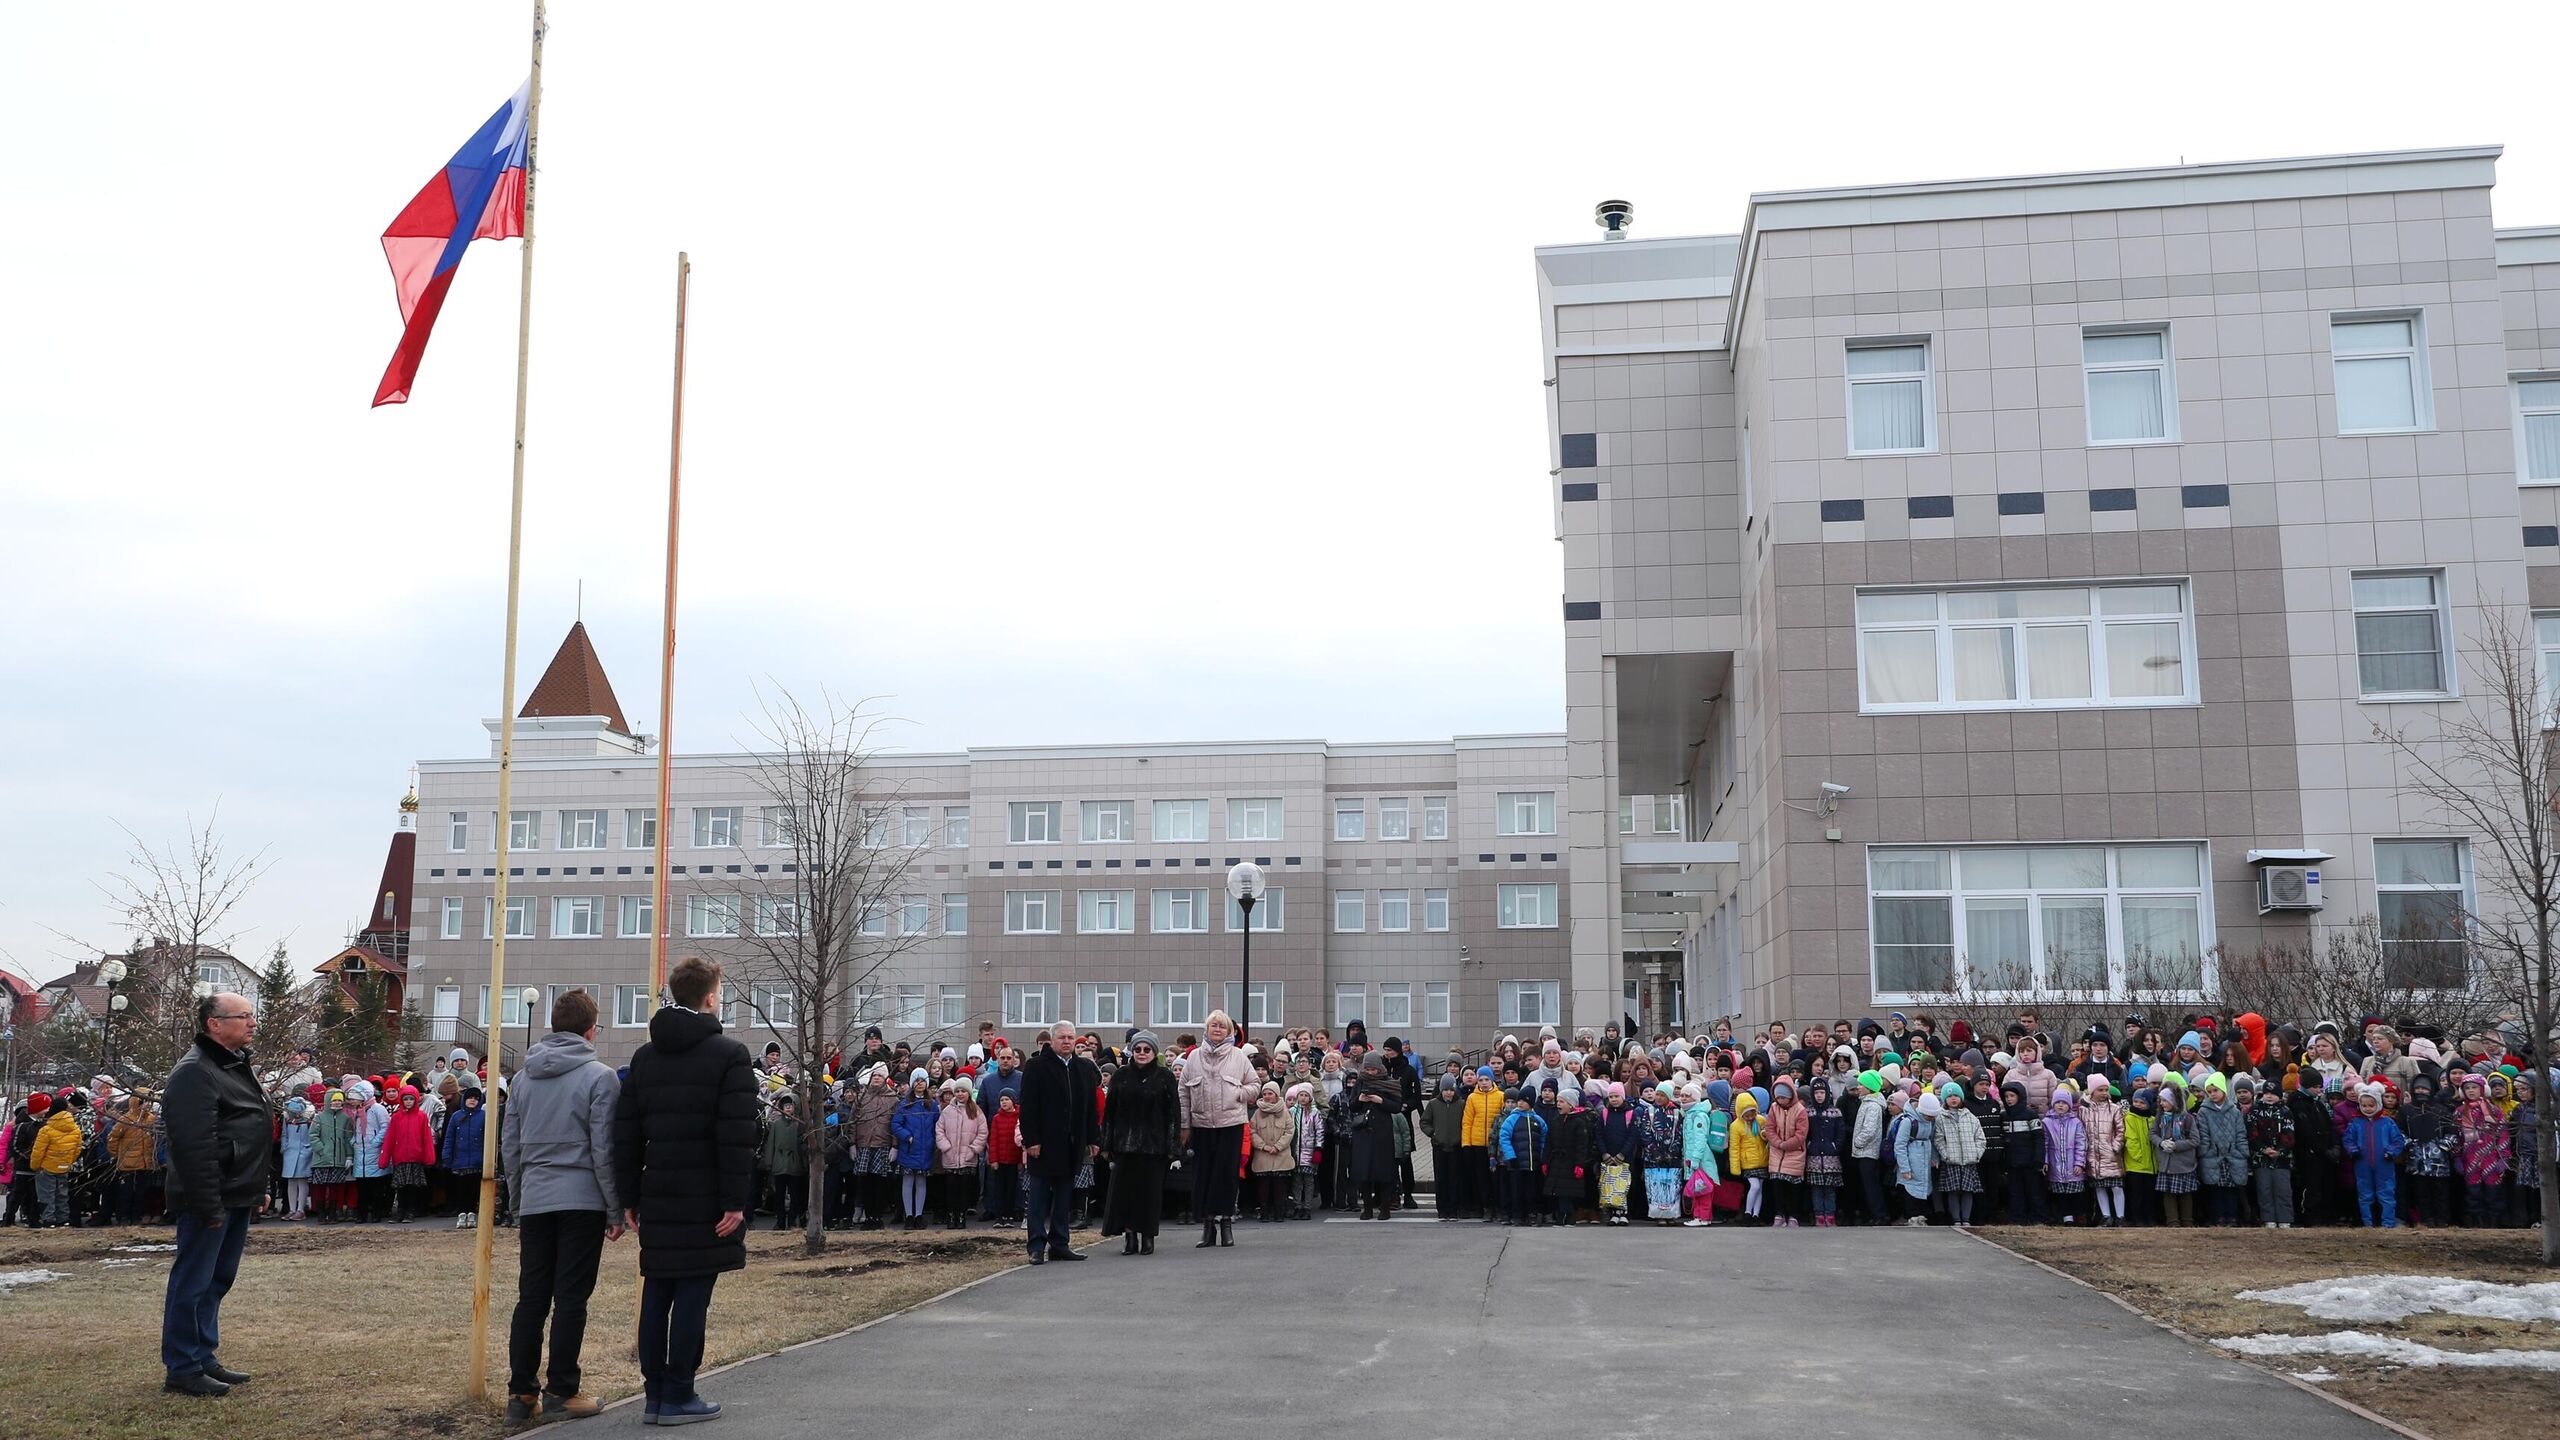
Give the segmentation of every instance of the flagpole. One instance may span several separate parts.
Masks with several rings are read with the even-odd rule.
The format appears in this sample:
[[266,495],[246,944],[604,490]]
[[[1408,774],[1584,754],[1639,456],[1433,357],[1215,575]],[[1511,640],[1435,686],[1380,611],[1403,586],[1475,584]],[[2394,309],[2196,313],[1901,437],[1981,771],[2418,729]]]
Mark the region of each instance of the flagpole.
[[[489,1063],[488,1085],[493,1094],[503,1080],[502,1043],[506,989],[504,971],[516,701],[516,671],[524,500],[524,471],[535,224],[535,192],[538,175],[538,127],[545,20],[544,0],[535,0],[528,87],[518,335],[498,769],[495,884],[491,928]],[[499,1139],[502,1115],[484,1127],[480,1190],[476,1223],[468,1391],[474,1401],[488,1401],[487,1370]]]
[[655,851],[650,993],[652,1005],[663,990],[667,967],[666,945],[669,934],[668,851],[671,820],[671,749],[680,515],[680,483],[687,311],[690,267],[688,254],[678,255],[664,602],[663,613],[660,724],[658,734],[658,815]]

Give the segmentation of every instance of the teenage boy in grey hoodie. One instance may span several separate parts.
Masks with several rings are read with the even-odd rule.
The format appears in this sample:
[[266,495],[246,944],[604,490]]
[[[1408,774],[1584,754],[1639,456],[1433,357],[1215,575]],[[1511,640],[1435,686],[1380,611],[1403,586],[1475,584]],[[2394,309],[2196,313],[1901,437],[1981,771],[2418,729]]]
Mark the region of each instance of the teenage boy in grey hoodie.
[[[581,1391],[580,1357],[588,1300],[597,1277],[603,1242],[621,1238],[624,1202],[617,1193],[612,1151],[613,1121],[621,1083],[593,1050],[598,1007],[586,991],[573,988],[553,1003],[550,1033],[530,1047],[502,1108],[502,1165],[516,1190],[520,1245],[519,1297],[510,1330],[508,1418],[519,1421],[593,1415],[601,1404]],[[548,1382],[537,1392],[534,1378],[542,1360],[542,1328],[547,1316],[552,1324]]]

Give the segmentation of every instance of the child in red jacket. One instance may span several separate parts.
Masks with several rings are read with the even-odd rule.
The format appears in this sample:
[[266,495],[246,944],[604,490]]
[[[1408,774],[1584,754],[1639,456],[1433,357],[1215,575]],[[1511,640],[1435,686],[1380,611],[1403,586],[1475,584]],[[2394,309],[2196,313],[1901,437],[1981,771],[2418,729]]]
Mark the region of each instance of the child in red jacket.
[[1020,1217],[1020,1167],[1023,1157],[1019,1134],[1019,1117],[1014,1095],[1009,1091],[1000,1096],[996,1112],[989,1117],[987,1151],[988,1173],[987,1192],[982,1201],[982,1214],[991,1220],[1010,1221]]
[[421,1107],[421,1093],[411,1085],[399,1089],[399,1108],[389,1119],[378,1160],[390,1177],[394,1190],[393,1223],[424,1212],[429,1168],[436,1160],[437,1142],[431,1122]]

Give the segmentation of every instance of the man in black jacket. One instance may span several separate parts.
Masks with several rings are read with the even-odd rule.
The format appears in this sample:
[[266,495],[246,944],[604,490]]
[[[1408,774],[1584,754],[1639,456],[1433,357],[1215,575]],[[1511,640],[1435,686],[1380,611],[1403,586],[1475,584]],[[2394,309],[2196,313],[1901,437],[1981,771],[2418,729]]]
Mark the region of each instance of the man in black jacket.
[[176,1254],[167,1284],[162,1343],[166,1391],[199,1396],[220,1396],[252,1377],[222,1365],[217,1357],[220,1303],[236,1278],[252,1217],[266,1208],[271,1118],[250,1061],[256,1012],[242,995],[224,992],[198,1000],[196,1038],[166,1079],[161,1097],[170,1159],[166,1185],[168,1211],[176,1217]]
[[1045,1046],[1024,1064],[1019,1104],[1019,1135],[1024,1151],[1022,1170],[1026,1193],[1027,1235],[1031,1262],[1038,1265],[1048,1260],[1082,1261],[1085,1257],[1072,1250],[1068,1220],[1078,1166],[1095,1155],[1098,1142],[1095,1096],[1100,1082],[1097,1067],[1075,1053],[1076,1027],[1063,1021],[1050,1028]]
[[718,1274],[746,1267],[744,1230],[756,1163],[757,1107],[751,1056],[744,1045],[722,1034],[719,1012],[720,969],[699,957],[686,957],[672,968],[666,980],[672,1003],[651,1017],[650,1038],[631,1058],[615,1113],[612,1159],[625,1222],[638,1234],[643,1282],[638,1340],[645,1385],[645,1424],[690,1424],[715,1417],[721,1408],[695,1394],[694,1377],[703,1356],[708,1306]]

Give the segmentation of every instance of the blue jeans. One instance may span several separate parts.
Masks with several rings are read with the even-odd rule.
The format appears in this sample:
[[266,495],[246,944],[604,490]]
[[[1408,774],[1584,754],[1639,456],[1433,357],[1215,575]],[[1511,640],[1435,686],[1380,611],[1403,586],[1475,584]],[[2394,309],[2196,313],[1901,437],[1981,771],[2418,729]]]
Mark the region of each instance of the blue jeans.
[[199,1373],[216,1361],[219,1341],[219,1306],[237,1276],[253,1212],[248,1206],[226,1210],[219,1230],[208,1230],[193,1212],[181,1212],[176,1223],[176,1254],[167,1284],[162,1341],[162,1361],[170,1378],[181,1378]]
[[1069,1221],[1074,1201],[1073,1175],[1051,1176],[1026,1170],[1022,1177],[1026,1193],[1027,1236],[1029,1251],[1032,1255],[1068,1253],[1071,1248]]
[[638,1323],[638,1353],[644,1377],[645,1399],[664,1405],[681,1405],[695,1398],[694,1380],[705,1352],[707,1313],[717,1278],[717,1274],[674,1278],[644,1277]]

